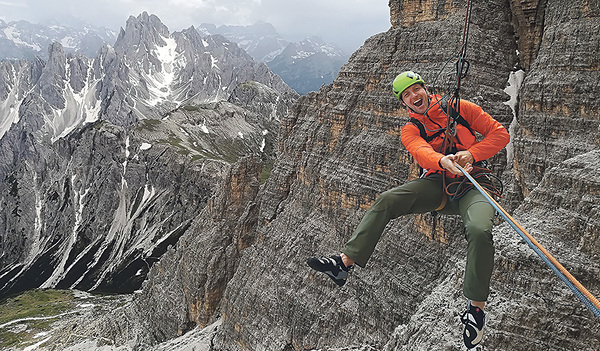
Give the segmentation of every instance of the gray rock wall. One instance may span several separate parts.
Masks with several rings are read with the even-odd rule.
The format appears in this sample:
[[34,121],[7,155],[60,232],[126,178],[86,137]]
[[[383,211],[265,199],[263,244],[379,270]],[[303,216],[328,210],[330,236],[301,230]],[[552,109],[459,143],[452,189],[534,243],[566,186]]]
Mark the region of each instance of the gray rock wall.
[[[453,54],[460,39],[465,2],[420,2],[419,15],[414,17],[415,3],[395,1],[390,3],[393,29],[368,40],[351,58],[332,85],[301,99],[281,125],[278,159],[272,175],[259,194],[260,211],[255,244],[243,251],[238,269],[226,289],[218,314],[224,319],[213,349],[241,350],[344,349],[428,350],[461,348],[459,314],[466,303],[461,291],[465,244],[459,217],[443,217],[435,223],[429,215],[408,217],[394,221],[389,226],[367,268],[357,270],[342,290],[325,278],[310,271],[303,261],[312,254],[337,253],[377,194],[416,175],[413,161],[399,143],[399,131],[407,115],[389,94],[389,83],[400,70],[415,69],[431,81],[440,66]],[[496,2],[478,3],[473,10],[468,58],[472,68],[464,82],[463,97],[479,103],[508,128],[514,117],[508,105],[509,96],[504,91],[510,72],[523,66],[516,50],[526,44],[532,47],[523,61],[531,61],[521,93],[517,119],[512,128],[515,157],[509,164],[504,153],[493,159],[494,170],[502,174],[509,190],[505,201],[510,208],[531,194],[514,215],[594,292],[598,293],[597,269],[599,261],[591,243],[597,235],[594,199],[595,177],[577,177],[576,186],[566,188],[576,193],[569,208],[555,209],[556,195],[546,198],[566,182],[553,174],[587,174],[594,169],[597,127],[597,114],[585,100],[585,94],[541,95],[555,84],[568,91],[565,77],[545,61],[562,62],[561,72],[568,73],[566,57],[587,62],[575,75],[584,87],[597,81],[596,55],[576,55],[571,48],[578,36],[564,36],[564,47],[554,45],[546,40],[556,24],[549,19],[558,18],[573,34],[579,30],[594,38],[586,44],[592,53],[598,41],[592,28],[599,25],[594,3],[584,2],[574,7],[587,9],[585,21],[567,2],[550,1],[535,5],[535,9],[546,13],[544,26],[530,18],[530,26],[544,28],[540,43],[532,33],[530,43],[515,40],[515,34],[525,29],[512,27],[520,12],[531,12],[531,4]],[[497,251],[496,265],[488,311],[489,320],[484,347],[497,350],[565,350],[594,349],[598,347],[598,321],[504,222],[495,229]],[[590,116],[574,123],[548,124],[571,105],[585,106]],[[538,96],[561,108],[545,110],[536,121],[528,106]],[[562,143],[550,152],[550,144],[537,141],[555,136]],[[513,179],[537,190],[532,193],[512,185]],[[543,89],[533,89],[536,74],[544,77]],[[586,139],[562,138],[580,133],[589,133]],[[533,167],[540,152],[545,167]],[[580,146],[587,139],[587,148]]]
[[548,1],[545,8],[544,28],[537,56],[526,76],[523,84],[515,133],[513,140],[517,149],[513,165],[515,176],[524,196],[534,189],[545,174],[546,169],[554,166],[564,160],[596,149],[600,146],[599,127],[600,104],[597,98],[598,82],[600,78],[600,57],[598,46],[600,39],[600,4],[592,1],[578,1],[572,2]]

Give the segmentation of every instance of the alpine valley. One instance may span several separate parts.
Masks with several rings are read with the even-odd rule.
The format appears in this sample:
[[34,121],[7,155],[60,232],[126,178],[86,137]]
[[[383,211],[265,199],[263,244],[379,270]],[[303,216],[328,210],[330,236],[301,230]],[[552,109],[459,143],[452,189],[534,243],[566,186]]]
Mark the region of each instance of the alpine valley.
[[298,95],[262,63],[257,63],[241,49],[221,36],[201,37],[194,28],[171,34],[156,16],[144,13],[136,18],[130,17],[113,46],[104,46],[95,59],[65,53],[60,43],[50,45],[47,61],[2,61],[0,71],[0,138],[1,219],[0,294],[5,295],[36,287],[131,292],[138,289],[152,264],[184,233],[212,195],[229,164],[244,156],[255,156],[267,163],[273,163],[273,151],[280,120]]
[[[46,311],[33,317],[18,313],[11,321],[0,315],[0,336],[13,341],[5,349],[73,350],[258,350],[281,351],[464,350],[460,315],[467,302],[461,291],[466,249],[462,223],[459,217],[428,214],[409,216],[390,222],[366,269],[356,268],[342,289],[304,263],[311,256],[337,253],[379,193],[417,176],[417,166],[399,141],[400,129],[408,120],[407,113],[390,92],[391,81],[407,68],[421,73],[431,90],[447,91],[455,74],[454,63],[462,38],[468,0],[389,0],[391,29],[370,38],[342,66],[333,83],[300,97],[267,67],[219,34],[201,36],[196,28],[170,33],[155,15],[131,16],[113,46],[105,45],[93,59],[66,52],[60,43],[51,43],[47,60],[2,61],[0,67],[0,290],[4,303],[20,311],[28,295],[19,292],[70,294],[73,308]],[[478,103],[510,131],[511,144],[489,162],[505,185],[501,204],[595,296],[600,296],[600,87],[600,2],[591,0],[490,0],[473,4],[467,50],[470,68],[461,85],[461,97]],[[481,350],[600,350],[600,321],[499,216],[494,230],[495,264]]]

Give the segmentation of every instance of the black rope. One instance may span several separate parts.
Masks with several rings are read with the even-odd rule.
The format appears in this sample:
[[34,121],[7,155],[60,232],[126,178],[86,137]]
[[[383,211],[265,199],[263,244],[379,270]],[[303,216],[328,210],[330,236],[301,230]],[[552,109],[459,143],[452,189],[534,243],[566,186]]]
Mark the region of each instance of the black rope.
[[462,40],[458,55],[454,55],[447,60],[432,81],[432,90],[433,96],[436,96],[435,91],[435,85],[441,74],[452,59],[457,57],[455,78],[453,84],[448,86],[448,90],[441,99],[437,99],[431,103],[429,107],[423,115],[433,122],[428,114],[429,110],[439,104],[443,99],[449,99],[448,110],[442,109],[443,113],[449,118],[449,124],[444,128],[435,129],[431,130],[423,123],[426,130],[430,132],[437,132],[441,130],[451,128],[451,133],[455,133],[456,124],[455,120],[460,114],[460,92],[461,80],[466,77],[468,71],[470,66],[469,62],[465,59],[467,50],[468,38],[469,34],[472,5],[471,0],[468,0],[463,29]]
[[456,84],[453,96],[450,101],[449,106],[449,112],[448,114],[449,120],[452,124],[448,126],[452,135],[455,135],[456,124],[455,120],[460,114],[460,94],[461,80],[466,77],[468,70],[470,66],[469,62],[465,59],[466,55],[469,33],[472,4],[471,0],[468,0],[465,18],[465,23],[463,27],[463,34],[461,47],[458,59],[456,65]]
[[[503,193],[503,184],[501,180],[497,175],[493,174],[491,170],[487,168],[487,161],[484,167],[474,166],[471,176],[492,196],[497,198],[501,198]],[[453,181],[448,184],[444,183],[444,190],[449,197],[450,201],[461,198],[468,191],[475,187],[473,183],[466,177],[461,177],[460,180]]]

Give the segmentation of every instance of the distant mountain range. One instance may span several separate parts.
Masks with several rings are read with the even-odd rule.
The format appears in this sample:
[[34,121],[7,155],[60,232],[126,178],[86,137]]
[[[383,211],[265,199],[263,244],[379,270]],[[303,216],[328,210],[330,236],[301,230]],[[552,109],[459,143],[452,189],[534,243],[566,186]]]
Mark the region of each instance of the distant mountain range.
[[[311,91],[319,90],[322,85],[331,83],[349,56],[334,44],[326,43],[319,37],[311,37],[299,42],[291,42],[283,38],[270,23],[258,22],[252,25],[244,26],[217,25],[204,23],[195,28],[203,37],[219,34],[246,51],[255,61],[266,63],[273,72],[277,74],[291,87],[300,94],[305,94]],[[66,25],[44,25],[21,21],[4,22],[0,19],[0,59],[19,60],[31,60],[37,56],[47,60],[49,53],[48,49],[52,43],[59,42],[67,53],[75,53],[94,58],[105,43],[113,45],[117,39],[117,33],[107,28],[90,26],[84,23],[77,23]]]
[[263,22],[258,22],[249,26],[235,26],[227,25],[217,26],[213,24],[204,23],[196,28],[202,35],[220,34],[226,37],[227,39],[236,43],[256,60],[262,62],[269,62],[282,53],[285,48],[291,43],[282,37],[271,24]]
[[319,90],[322,85],[331,83],[337,75],[342,65],[346,63],[348,59],[347,55],[334,45],[325,43],[320,37],[310,37],[298,43],[290,43],[283,51],[267,64],[272,71],[280,76],[288,85],[301,94],[305,94],[311,91]]
[[54,42],[59,42],[66,52],[75,52],[90,57],[94,57],[105,43],[113,44],[115,42],[117,35],[114,31],[106,28],[91,26],[83,23],[66,26],[56,25],[48,25],[36,24],[25,21],[17,21],[5,22],[0,19],[0,59],[12,59],[16,60],[25,59],[33,59],[36,55],[44,58],[48,58],[48,48]]
[[347,62],[349,55],[334,44],[326,43],[318,36],[309,37],[300,42],[289,42],[282,37],[270,23],[258,22],[249,26],[231,26],[225,25],[217,27],[213,24],[201,24],[197,29],[204,34],[219,34],[236,43],[256,60],[267,63],[270,69],[281,77],[288,85],[301,94],[305,94],[311,91],[319,90],[322,85],[331,83],[336,76],[343,64]]

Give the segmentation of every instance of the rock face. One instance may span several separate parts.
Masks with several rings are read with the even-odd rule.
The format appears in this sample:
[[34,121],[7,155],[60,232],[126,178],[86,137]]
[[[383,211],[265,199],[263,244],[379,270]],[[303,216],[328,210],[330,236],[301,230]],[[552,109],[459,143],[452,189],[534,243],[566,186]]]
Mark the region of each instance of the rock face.
[[519,186],[525,196],[534,189],[544,175],[546,170],[569,158],[597,149],[600,145],[598,115],[600,115],[600,105],[595,94],[600,76],[600,59],[598,44],[600,40],[599,27],[600,5],[594,2],[582,1],[569,4],[549,1],[545,6],[544,28],[537,57],[524,80],[521,96],[515,136],[516,157],[513,163]]
[[[89,336],[138,349],[176,337],[198,326],[216,328],[208,345],[205,334],[197,337],[206,350],[462,350],[460,315],[466,303],[461,289],[465,262],[465,244],[461,219],[453,216],[414,215],[390,222],[366,269],[356,269],[345,286],[340,289],[322,275],[313,273],[304,263],[308,256],[337,253],[379,193],[416,176],[416,165],[399,141],[400,128],[407,122],[407,114],[389,93],[391,80],[403,69],[417,70],[433,88],[443,91],[452,80],[453,67],[440,71],[446,61],[458,53],[467,1],[390,1],[392,30],[370,38],[345,64],[333,84],[300,98],[280,123],[276,161],[268,181],[259,187],[257,159],[248,158],[226,170],[225,185],[191,223],[190,228],[152,269],[141,290],[128,305],[86,327],[80,323],[66,327],[60,338]],[[525,2],[492,0],[473,7],[467,56],[471,67],[461,89],[461,97],[478,103],[511,131],[512,144],[490,161],[508,188],[503,201],[516,219],[597,297],[600,292],[599,226],[600,183],[597,178],[599,116],[594,87],[600,75],[598,48],[599,4],[588,0]],[[500,221],[494,230],[496,264],[487,309],[486,335],[481,347],[494,350],[599,350],[600,336],[597,319],[516,235],[507,223]],[[505,90],[508,78],[522,67],[524,78],[512,111]]]

